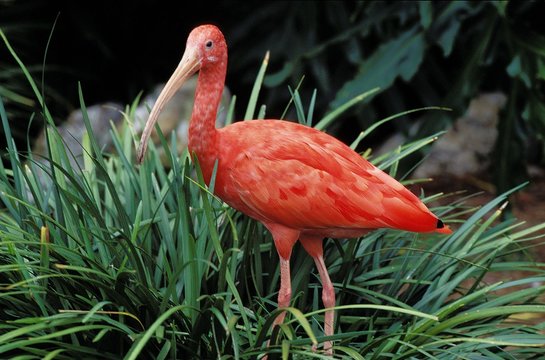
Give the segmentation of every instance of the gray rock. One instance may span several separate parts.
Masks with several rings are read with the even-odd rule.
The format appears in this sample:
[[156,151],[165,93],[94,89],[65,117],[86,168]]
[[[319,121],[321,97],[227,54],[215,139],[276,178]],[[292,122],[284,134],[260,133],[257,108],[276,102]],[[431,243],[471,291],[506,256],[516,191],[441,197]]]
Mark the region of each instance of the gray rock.
[[497,127],[500,110],[505,106],[507,99],[503,93],[489,93],[483,94],[472,100],[467,111],[466,115],[456,120],[451,128],[432,145],[429,155],[414,173],[413,178],[426,178],[446,175],[461,178],[478,175],[485,172],[490,165],[490,156],[494,148],[498,133]]
[[[187,132],[193,104],[196,84],[196,77],[188,80],[185,86],[180,89],[168,103],[160,115],[157,122],[167,139],[174,130],[177,136],[178,150],[180,154],[187,146]],[[111,150],[113,145],[110,132],[112,125],[120,128],[126,115],[122,104],[112,103],[106,103],[87,107],[87,114],[96,139],[100,147],[105,150]],[[79,109],[72,112],[66,121],[57,127],[58,131],[65,143],[68,154],[72,153],[71,162],[73,166],[82,165],[83,153],[81,142],[86,129],[83,119],[83,112]],[[145,96],[134,112],[134,118],[129,120],[132,125],[136,137],[140,136],[148,117],[150,110],[153,106],[164,84],[160,84],[151,93]],[[220,127],[225,124],[227,111],[231,97],[230,91],[225,88],[216,125]],[[47,157],[47,153],[45,131],[35,141],[33,148],[33,153],[42,157]],[[155,144],[159,143],[158,136],[155,132],[151,139]]]

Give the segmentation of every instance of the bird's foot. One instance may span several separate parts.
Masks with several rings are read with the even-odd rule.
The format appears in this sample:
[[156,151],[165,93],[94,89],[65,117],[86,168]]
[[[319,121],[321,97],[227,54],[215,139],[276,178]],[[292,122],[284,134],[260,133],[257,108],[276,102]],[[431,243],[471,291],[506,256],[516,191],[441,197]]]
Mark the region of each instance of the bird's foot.
[[332,356],[333,354],[333,346],[332,341],[328,341],[324,342],[324,353],[329,356]]
[[[333,354],[333,345],[331,341],[325,341],[323,345],[323,350],[324,354],[328,356],[332,356]],[[311,348],[312,352],[317,352],[318,344],[313,344]]]

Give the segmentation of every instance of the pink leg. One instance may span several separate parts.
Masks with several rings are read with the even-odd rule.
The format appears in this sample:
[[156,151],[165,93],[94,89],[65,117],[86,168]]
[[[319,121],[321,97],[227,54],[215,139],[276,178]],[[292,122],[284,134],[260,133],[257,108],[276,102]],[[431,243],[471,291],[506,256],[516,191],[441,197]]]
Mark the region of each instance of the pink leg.
[[[280,287],[278,297],[278,307],[281,308],[289,307],[291,298],[291,294],[290,259],[292,249],[299,236],[300,232],[277,224],[264,224],[272,234],[280,260]],[[285,312],[283,312],[274,319],[273,328],[283,323],[285,316]]]
[[[317,267],[322,283],[322,298],[324,306],[326,309],[324,317],[324,334],[327,336],[332,336],[334,328],[334,319],[335,293],[332,282],[331,282],[323,257],[322,239],[320,238],[306,236],[302,236],[300,240],[306,250],[313,258]],[[326,354],[331,355],[333,354],[332,343],[330,340],[323,343]]]
[[[335,292],[322,256],[321,254],[320,256],[314,257],[314,260],[319,272],[321,278],[322,284],[322,298],[324,305],[326,309],[324,323],[324,332],[326,336],[332,336],[334,328],[334,311],[333,309],[335,305]],[[329,356],[333,354],[331,341],[325,341],[324,344],[324,349]]]
[[[285,259],[280,256],[280,288],[278,296],[278,307],[281,308],[289,307],[291,298],[291,286],[290,267],[290,263],[289,259]],[[282,324],[287,313],[283,312],[275,318],[273,327]]]

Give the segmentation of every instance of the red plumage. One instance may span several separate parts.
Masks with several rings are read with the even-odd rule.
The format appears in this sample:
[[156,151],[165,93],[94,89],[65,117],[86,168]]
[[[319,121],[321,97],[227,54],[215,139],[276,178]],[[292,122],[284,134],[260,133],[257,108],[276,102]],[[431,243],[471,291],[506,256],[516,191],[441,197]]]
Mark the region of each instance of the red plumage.
[[417,197],[398,182],[371,164],[340,141],[318,130],[290,122],[275,120],[261,120],[249,122],[240,122],[219,130],[221,155],[219,159],[215,190],[218,196],[233,207],[263,222],[276,223],[298,230],[324,231],[324,236],[331,236],[331,230],[337,229],[364,230],[385,227],[424,232],[436,231],[438,220],[422,203]]
[[[289,306],[291,294],[289,263],[292,247],[298,239],[315,261],[322,280],[324,306],[328,308],[335,306],[335,294],[323,260],[322,241],[324,237],[357,237],[375,228],[391,228],[417,232],[438,232],[446,234],[451,232],[416,196],[394,179],[374,166],[340,141],[318,130],[291,122],[276,120],[261,120],[238,122],[221,129],[214,128],[217,110],[224,85],[227,62],[227,48],[223,35],[216,26],[204,25],[193,30],[189,36],[183,58],[155,104],[143,134],[137,160],[142,160],[145,153],[147,140],[159,113],[164,105],[191,74],[199,71],[195,102],[189,129],[189,150],[197,156],[206,182],[209,183],[216,160],[218,164],[215,182],[215,194],[228,204],[264,224],[271,232],[280,257],[281,287],[279,294],[279,307]],[[330,309],[325,314],[325,335],[332,335],[334,312]],[[324,342],[326,353],[332,354],[332,342]],[[283,314],[274,321],[276,325],[283,321]]]

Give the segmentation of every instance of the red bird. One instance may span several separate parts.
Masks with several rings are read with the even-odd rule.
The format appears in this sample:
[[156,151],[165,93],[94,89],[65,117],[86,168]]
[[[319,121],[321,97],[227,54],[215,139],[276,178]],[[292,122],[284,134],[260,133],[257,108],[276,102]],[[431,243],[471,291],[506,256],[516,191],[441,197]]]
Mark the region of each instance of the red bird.
[[[192,74],[199,71],[194,106],[190,122],[188,148],[198,158],[206,183],[210,181],[215,162],[218,162],[214,190],[217,196],[234,208],[261,222],[271,232],[280,260],[281,283],[278,298],[278,307],[288,307],[291,299],[290,257],[294,244],[299,240],[316,264],[323,285],[322,298],[326,308],[324,330],[326,336],[333,336],[335,294],[323,257],[322,241],[326,237],[339,238],[358,237],[374,228],[390,228],[418,232],[436,232],[447,234],[452,232],[415,195],[394,179],[367,161],[339,140],[323,132],[296,123],[278,120],[261,120],[237,122],[220,129],[215,128],[216,114],[224,86],[227,64],[227,47],[223,34],[213,24],[196,27],[189,35],[183,57],[155,103],[143,133],[137,155],[138,162],[142,161],[146,151],[147,141],[162,108]],[[323,343],[327,353],[332,354],[332,342]],[[283,323],[284,313],[275,319],[275,325]]]

